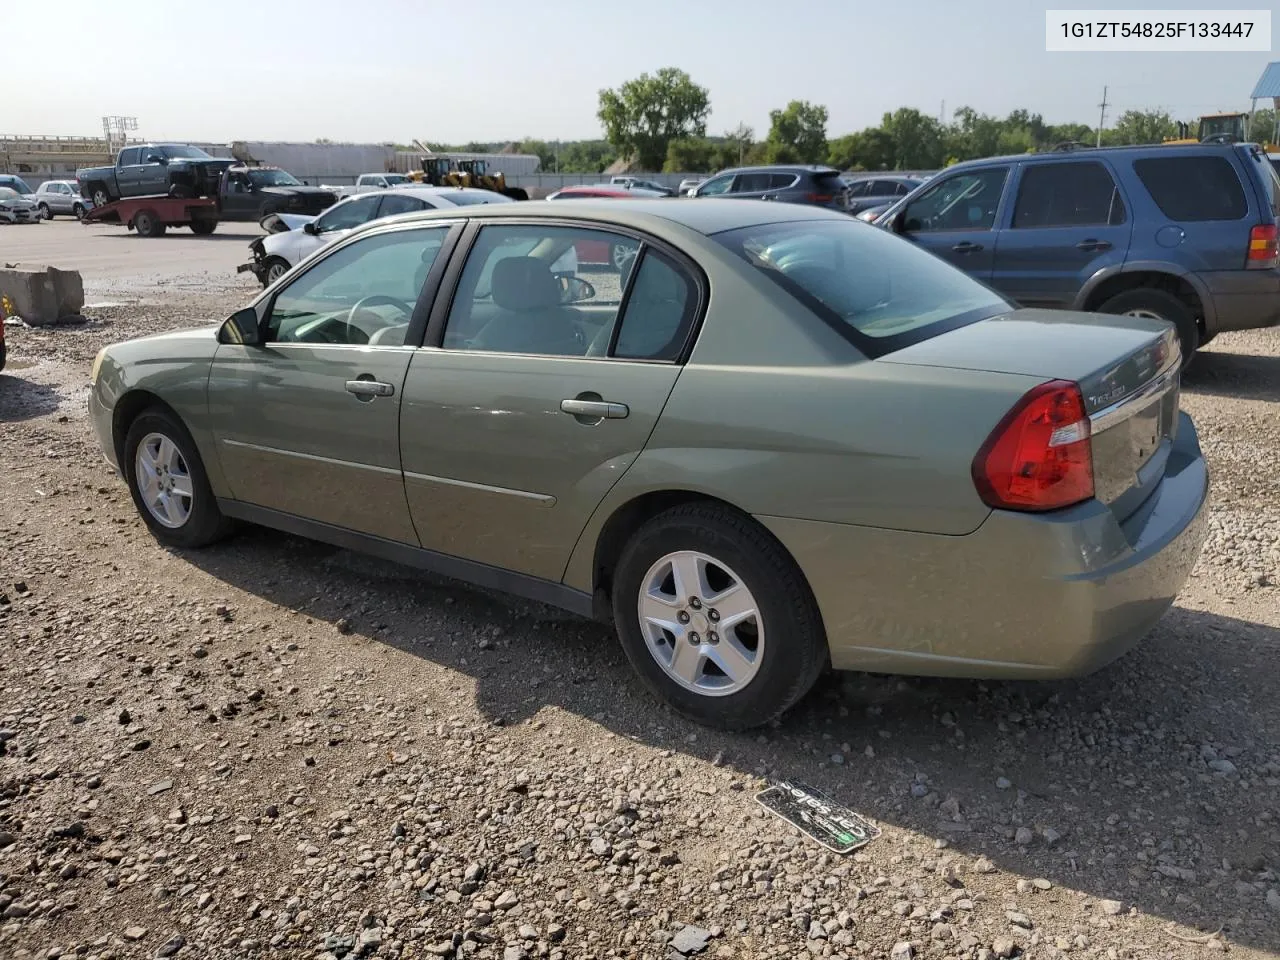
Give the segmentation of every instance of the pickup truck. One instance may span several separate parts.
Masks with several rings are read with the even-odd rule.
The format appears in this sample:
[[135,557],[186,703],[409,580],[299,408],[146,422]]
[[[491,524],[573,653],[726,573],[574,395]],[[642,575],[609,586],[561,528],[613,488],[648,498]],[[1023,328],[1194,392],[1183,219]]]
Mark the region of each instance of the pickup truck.
[[237,160],[214,158],[199,148],[181,144],[158,143],[129,146],[119,151],[114,166],[80,169],[76,176],[82,195],[100,207],[118,199],[149,196],[200,197],[217,195],[223,172],[236,164]]
[[405,175],[396,173],[369,173],[358,176],[355,186],[347,186],[339,188],[339,197],[343,198],[357,194],[397,187],[412,186],[413,182]]
[[245,220],[258,221],[267,216],[280,213],[316,216],[334,204],[339,197],[335,189],[304,185],[285,170],[267,166],[243,166],[238,164],[226,170],[219,192],[220,218],[224,220]]

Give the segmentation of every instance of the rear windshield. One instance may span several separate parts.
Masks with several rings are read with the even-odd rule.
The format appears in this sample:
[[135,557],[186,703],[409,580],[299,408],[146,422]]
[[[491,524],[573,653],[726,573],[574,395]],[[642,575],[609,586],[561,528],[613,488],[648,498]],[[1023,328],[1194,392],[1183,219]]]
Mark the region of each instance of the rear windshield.
[[1232,164],[1223,156],[1168,156],[1134,160],[1134,169],[1162,213],[1173,220],[1185,222],[1242,219],[1249,210],[1242,186]]
[[480,204],[512,202],[511,198],[495,192],[480,191],[473,193],[463,193],[463,192],[443,194],[441,198],[454,205],[461,206]]
[[837,330],[868,356],[877,357],[1011,308],[1007,301],[959,270],[912,243],[878,228],[851,219],[762,224],[716,234],[713,238],[754,267]]

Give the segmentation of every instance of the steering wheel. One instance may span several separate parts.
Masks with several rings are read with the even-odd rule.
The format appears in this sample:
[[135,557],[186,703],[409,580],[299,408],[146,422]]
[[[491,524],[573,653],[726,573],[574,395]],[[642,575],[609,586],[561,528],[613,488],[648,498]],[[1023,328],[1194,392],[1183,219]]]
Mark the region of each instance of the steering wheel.
[[[360,311],[374,306],[389,305],[397,307],[408,318],[412,316],[414,307],[397,298],[381,294],[374,294],[361,299],[352,306],[345,320],[345,335],[347,343],[367,342],[369,338],[360,328],[355,325],[354,319]],[[352,335],[356,330],[364,337],[363,341],[355,340]]]

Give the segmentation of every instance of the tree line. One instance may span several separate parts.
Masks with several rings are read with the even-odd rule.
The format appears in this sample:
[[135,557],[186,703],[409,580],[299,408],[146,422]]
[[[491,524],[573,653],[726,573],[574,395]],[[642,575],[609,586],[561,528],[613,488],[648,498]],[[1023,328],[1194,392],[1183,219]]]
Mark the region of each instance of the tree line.
[[[527,138],[515,145],[519,152],[539,155],[543,172],[599,173],[624,156],[643,171],[706,172],[747,164],[788,163],[823,163],[849,171],[934,170],[967,159],[1047,150],[1067,140],[1095,144],[1099,131],[1085,123],[1046,124],[1040,114],[1018,109],[1001,118],[960,106],[947,122],[908,106],[884,114],[878,125],[829,139],[827,107],[799,99],[769,113],[770,127],[761,141],[745,123],[718,136],[706,131],[711,108],[709,90],[695,83],[688,73],[670,66],[600,91],[598,116],[604,131],[604,139],[555,143]],[[1156,144],[1179,135],[1178,120],[1162,110],[1128,110],[1101,132],[1102,145]],[[1264,136],[1274,126],[1274,111],[1262,109],[1254,119],[1255,136]],[[505,145],[473,143],[458,146],[432,145],[441,150],[491,151]],[[1187,120],[1190,136],[1196,136],[1196,120]]]

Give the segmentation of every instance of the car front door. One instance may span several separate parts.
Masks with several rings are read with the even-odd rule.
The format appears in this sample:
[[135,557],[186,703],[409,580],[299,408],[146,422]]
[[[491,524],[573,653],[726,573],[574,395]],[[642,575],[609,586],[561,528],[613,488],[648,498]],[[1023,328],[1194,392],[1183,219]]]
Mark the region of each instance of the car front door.
[[1001,217],[1008,225],[999,231],[991,285],[1023,306],[1070,308],[1086,282],[1100,271],[1121,267],[1127,254],[1132,227],[1119,186],[1105,162],[1093,159],[1021,164],[1011,195],[1016,196],[1010,216]]
[[693,196],[698,198],[728,196],[731,192],[734,185],[735,174],[727,174],[720,176],[714,177],[704,182],[695,188]]
[[152,147],[141,150],[139,170],[140,195],[167,195],[169,187],[169,173],[167,156],[163,147]]
[[242,219],[251,218],[260,206],[260,198],[254,191],[252,182],[247,173],[240,171],[228,171],[222,176],[225,187],[222,192],[221,201],[224,212],[228,218]]
[[908,203],[893,219],[902,235],[984,282],[990,279],[993,268],[997,235],[994,229],[1010,167],[1002,165],[958,172],[948,176],[940,176],[936,183]]
[[[406,384],[401,423],[402,456],[409,507],[424,548],[551,581],[560,581],[573,547],[595,508],[643,449],[677,379],[686,342],[703,296],[689,269],[679,259],[628,235],[594,227],[503,223],[479,228],[450,300],[443,291],[423,349],[415,352]],[[593,271],[558,280],[551,266],[569,249],[586,240],[633,249],[623,273]]]
[[260,346],[221,345],[211,367],[207,396],[219,460],[235,500],[393,541],[418,544],[405,500],[399,452],[399,422],[404,382],[416,338],[423,327],[436,265],[454,224],[404,225],[362,237],[325,255],[276,293],[261,311],[263,342]]
[[121,149],[117,157],[116,176],[117,186],[121,197],[143,196],[144,185],[142,181],[142,167],[139,161],[141,148],[134,148]]

